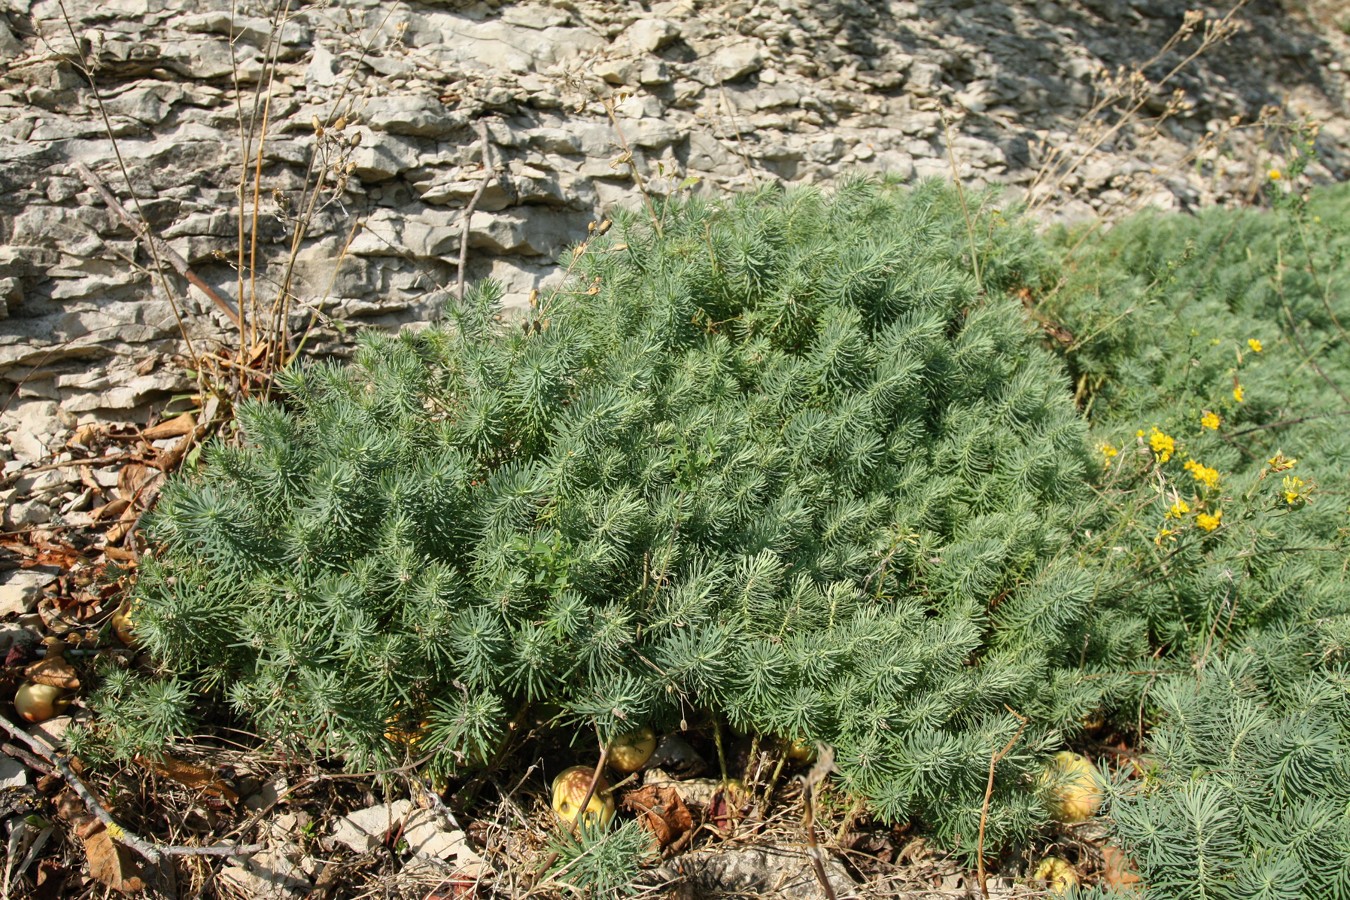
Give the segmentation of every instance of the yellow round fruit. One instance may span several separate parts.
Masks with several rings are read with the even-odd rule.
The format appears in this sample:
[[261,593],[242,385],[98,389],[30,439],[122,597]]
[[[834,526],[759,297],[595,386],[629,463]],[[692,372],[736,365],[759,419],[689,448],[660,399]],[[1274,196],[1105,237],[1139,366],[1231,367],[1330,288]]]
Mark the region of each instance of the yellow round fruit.
[[651,727],[645,726],[617,737],[610,743],[608,750],[608,763],[615,771],[626,775],[637,771],[650,759],[656,748],[656,735]]
[[1096,769],[1085,757],[1070,751],[1061,751],[1055,755],[1042,780],[1049,785],[1048,810],[1053,818],[1067,824],[1083,822],[1095,816],[1102,802],[1102,792],[1098,782]]
[[1045,884],[1050,893],[1057,895],[1067,894],[1070,890],[1079,883],[1077,872],[1066,860],[1055,856],[1046,856],[1039,864],[1033,875],[1033,881]]
[[25,682],[16,692],[14,699],[14,706],[21,717],[28,722],[37,723],[50,719],[64,711],[70,702],[61,688],[50,685]]
[[817,757],[815,744],[803,738],[798,738],[791,740],[785,740],[783,746],[783,753],[789,761],[798,765],[808,765],[814,763]]
[[[583,766],[573,766],[563,771],[554,779],[552,787],[552,808],[560,823],[565,827],[570,827],[577,818],[595,772],[594,768]],[[602,772],[596,782],[595,790],[581,815],[581,823],[606,828],[615,817],[615,803],[608,783]]]
[[123,601],[111,618],[111,624],[113,632],[120,642],[129,647],[135,646],[136,640],[131,616],[132,606],[130,599]]

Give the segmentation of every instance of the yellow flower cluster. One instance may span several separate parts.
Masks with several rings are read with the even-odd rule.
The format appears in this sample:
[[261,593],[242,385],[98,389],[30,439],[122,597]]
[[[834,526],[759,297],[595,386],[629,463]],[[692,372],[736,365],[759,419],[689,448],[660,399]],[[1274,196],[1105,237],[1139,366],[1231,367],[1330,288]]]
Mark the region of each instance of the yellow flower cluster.
[[1210,489],[1218,488],[1219,474],[1217,470],[1211,467],[1207,467],[1192,458],[1185,463],[1183,468],[1191,473],[1195,480]]
[[1236,384],[1233,390],[1233,394],[1234,400],[1238,403],[1244,403],[1244,390],[1241,384]]
[[1164,516],[1169,519],[1180,519],[1190,512],[1190,506],[1183,500],[1178,498],[1172,505]]
[[1253,338],[1248,338],[1247,344],[1253,353],[1261,353],[1263,350],[1263,344],[1259,339]]
[[1310,494],[1310,486],[1302,479],[1296,476],[1285,476],[1283,480],[1282,489],[1285,501],[1290,506],[1301,506],[1307,502]]
[[1220,417],[1216,414],[1210,411],[1206,410],[1201,417],[1200,422],[1202,427],[1211,430],[1218,430],[1221,423]]
[[[1159,463],[1167,463],[1175,452],[1175,439],[1153,426],[1149,435],[1148,441]],[[1145,437],[1142,429],[1136,432],[1139,438]]]
[[1207,532],[1212,532],[1220,526],[1223,514],[1221,509],[1215,511],[1213,515],[1206,513],[1201,513],[1196,516],[1196,525]]
[[1299,461],[1295,458],[1288,458],[1284,456],[1282,452],[1278,452],[1275,456],[1268,460],[1268,464],[1272,467],[1272,472],[1282,472],[1293,468]]
[[1118,449],[1108,442],[1104,442],[1097,448],[1101,452],[1104,458],[1104,466],[1107,468],[1111,467],[1112,461],[1119,453]]

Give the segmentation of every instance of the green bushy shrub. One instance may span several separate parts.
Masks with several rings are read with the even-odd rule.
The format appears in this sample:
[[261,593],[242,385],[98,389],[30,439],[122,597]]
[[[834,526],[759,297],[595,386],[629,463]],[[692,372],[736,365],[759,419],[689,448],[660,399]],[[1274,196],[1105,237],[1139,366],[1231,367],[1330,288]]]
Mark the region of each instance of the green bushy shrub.
[[1056,345],[1078,385],[1104,469],[1099,481],[1102,641],[1136,644],[1140,677],[1108,676],[1123,728],[1136,716],[1158,724],[1143,748],[1152,773],[1117,796],[1110,809],[1116,838],[1135,856],[1148,897],[1350,897],[1350,795],[1346,795],[1350,583],[1347,579],[1347,490],[1350,486],[1350,338],[1343,326],[1350,321],[1350,190],[1340,187],[1302,198],[1287,195],[1272,211],[1210,211],[1194,217],[1143,216],[1079,244],[1079,235],[1064,235],[1060,247],[1076,247],[1037,311],[1073,336]]
[[1292,681],[1280,668],[1285,645],[1258,641],[1229,654],[1193,677],[1176,677],[1157,686],[1151,696],[1162,720],[1151,736],[1145,777],[1131,782],[1108,805],[1116,837],[1138,864],[1148,898],[1350,898],[1350,669],[1339,667]]
[[1119,640],[1148,635],[1147,653],[1193,663],[1251,630],[1303,628],[1311,651],[1324,658],[1343,658],[1350,638],[1350,591],[1345,576],[1347,490],[1350,486],[1350,444],[1342,438],[1350,413],[1350,337],[1341,325],[1350,319],[1350,273],[1343,264],[1350,249],[1350,192],[1342,188],[1315,195],[1310,205],[1285,205],[1273,212],[1215,210],[1195,217],[1147,216],[1121,224],[1070,255],[1059,286],[1039,309],[1075,336],[1058,349],[1080,386],[1104,469],[1099,491],[1106,513],[1099,545],[1106,549],[1102,593],[1123,597],[1138,621],[1118,628]]
[[968,225],[952,189],[853,180],[828,197],[814,190],[764,191],[723,204],[668,203],[656,223],[628,215],[571,257],[569,283],[522,326],[498,323],[493,285],[479,287],[450,327],[363,340],[353,365],[311,364],[285,374],[281,401],[240,405],[241,442],[213,444],[201,471],[168,485],[149,529],[160,551],[140,572],[136,624],[150,652],[202,697],[223,697],[258,729],[370,767],[388,763],[405,749],[386,735],[428,726],[419,749],[445,774],[476,766],[496,751],[513,716],[528,708],[607,736],[647,721],[666,726],[715,718],[743,731],[821,739],[837,747],[844,783],[889,819],[922,818],[952,847],[973,850],[990,757],[1028,717],[1026,735],[999,767],[987,843],[997,846],[1043,821],[1041,802],[1023,787],[1038,758],[1099,704],[1099,684],[1077,677],[1085,656],[1114,651],[1092,637],[1094,581],[1075,554],[1074,529],[1086,516],[1091,451],[1062,373],[1007,292],[1045,264],[1028,229],[982,213]]

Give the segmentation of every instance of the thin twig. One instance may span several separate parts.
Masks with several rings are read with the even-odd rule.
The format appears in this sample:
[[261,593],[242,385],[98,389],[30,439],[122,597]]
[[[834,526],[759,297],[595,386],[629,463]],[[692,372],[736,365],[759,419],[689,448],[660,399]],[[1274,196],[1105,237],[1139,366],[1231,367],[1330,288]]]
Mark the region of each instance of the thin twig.
[[109,836],[114,840],[134,850],[156,865],[166,856],[215,856],[238,857],[260,852],[266,845],[225,845],[221,844],[204,846],[167,845],[149,841],[123,828],[102,805],[92,792],[74,772],[66,761],[52,746],[20,729],[5,717],[0,715],[0,725],[9,735],[27,745],[32,751],[51,764],[81,799],[89,811],[104,825]]
[[0,750],[32,769],[46,776],[54,776],[55,773],[45,760],[40,759],[21,747],[7,742],[0,744]]
[[457,297],[462,302],[465,292],[468,245],[472,216],[489,182],[495,176],[495,170],[492,164],[489,138],[485,121],[480,119],[477,124],[483,168],[483,176],[464,211],[461,231],[460,250],[458,264]]
[[164,273],[160,251],[161,245],[167,249],[168,245],[150,238],[149,222],[133,184],[123,155],[114,133],[109,115],[90,65],[86,63],[82,42],[76,35],[73,22],[63,0],[57,0],[66,29],[72,40],[74,52],[79,54],[79,62],[73,62],[88,82],[113,153],[133,203],[144,225],[147,247],[154,263],[154,269],[190,356],[196,359],[196,353],[186,327],[178,300],[171,289]]
[[663,232],[661,220],[657,215],[647,184],[640,171],[633,153],[617,117],[615,104],[613,98],[606,98],[603,103],[605,109],[624,154],[621,160],[627,163],[636,185],[641,193],[645,206],[652,221],[654,229],[659,237]]
[[108,207],[135,235],[146,243],[154,254],[161,256],[185,279],[200,290],[238,327],[239,317],[232,305],[194,272],[185,259],[169,245],[151,233],[147,224],[136,222],[129,212],[94,173],[81,163],[75,163],[74,168],[89,185],[98,192]]
[[1027,718],[1008,708],[1008,712],[1017,718],[1020,723],[1017,731],[1004,747],[992,755],[989,764],[986,788],[982,804],[978,832],[976,854],[978,879],[982,895],[986,900],[990,897],[983,855],[988,813],[994,785],[996,764],[1009,754],[1020,739],[1028,723]]
[[834,756],[832,748],[820,744],[818,751],[818,758],[808,774],[799,778],[802,786],[803,812],[803,826],[806,838],[808,855],[814,872],[828,900],[837,900],[837,893],[824,868],[823,856],[816,836],[814,794],[817,787],[834,769]]
[[978,294],[983,295],[984,290],[975,239],[974,228],[963,184],[960,178],[953,143],[951,126],[944,110],[941,115],[945,133],[945,140],[952,179],[958,196],[966,227],[973,274]]

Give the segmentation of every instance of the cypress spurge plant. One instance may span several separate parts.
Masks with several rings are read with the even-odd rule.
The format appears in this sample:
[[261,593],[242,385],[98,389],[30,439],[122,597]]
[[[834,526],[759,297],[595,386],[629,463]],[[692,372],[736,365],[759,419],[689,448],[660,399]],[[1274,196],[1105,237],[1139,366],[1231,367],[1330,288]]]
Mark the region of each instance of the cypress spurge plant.
[[1074,524],[1082,519],[1091,454],[1062,369],[1037,343],[1009,289],[1043,263],[1027,230],[996,215],[966,220],[957,194],[942,186],[852,180],[828,197],[814,190],[764,191],[723,203],[666,202],[651,219],[628,215],[566,260],[573,277],[521,326],[499,323],[493,284],[478,286],[449,325],[394,337],[366,335],[352,363],[298,366],[280,378],[283,400],[240,405],[241,442],[214,444],[198,473],[171,482],[149,527],[160,551],[141,571],[136,631],[157,659],[201,696],[223,698],[258,729],[373,768],[401,759],[409,739],[439,773],[469,771],[497,753],[510,719],[527,708],[606,739],[644,723],[716,722],[739,731],[823,740],[837,748],[843,784],[891,821],[920,817],[951,847],[974,850],[990,756],[1028,722],[1022,739],[999,765],[986,842],[995,848],[1044,820],[1029,776],[1098,701],[1099,688],[1075,676],[1084,655],[1110,652],[1091,638],[1092,580],[1075,560]]
[[1350,467],[1344,430],[1350,414],[1350,286],[1344,261],[1350,248],[1350,193],[1342,186],[1301,196],[1272,177],[1273,211],[1212,210],[1195,217],[1149,217],[1125,223],[1069,255],[1060,286],[1040,310],[1076,336],[1058,349],[1077,376],[1102,463],[1100,530],[1082,546],[1100,546],[1099,638],[1104,644],[1136,644],[1142,678],[1111,678],[1126,733],[1140,720],[1150,726],[1137,763],[1141,776],[1120,785],[1108,806],[1113,841],[1132,856],[1149,898],[1350,897],[1350,583],[1347,579]]

